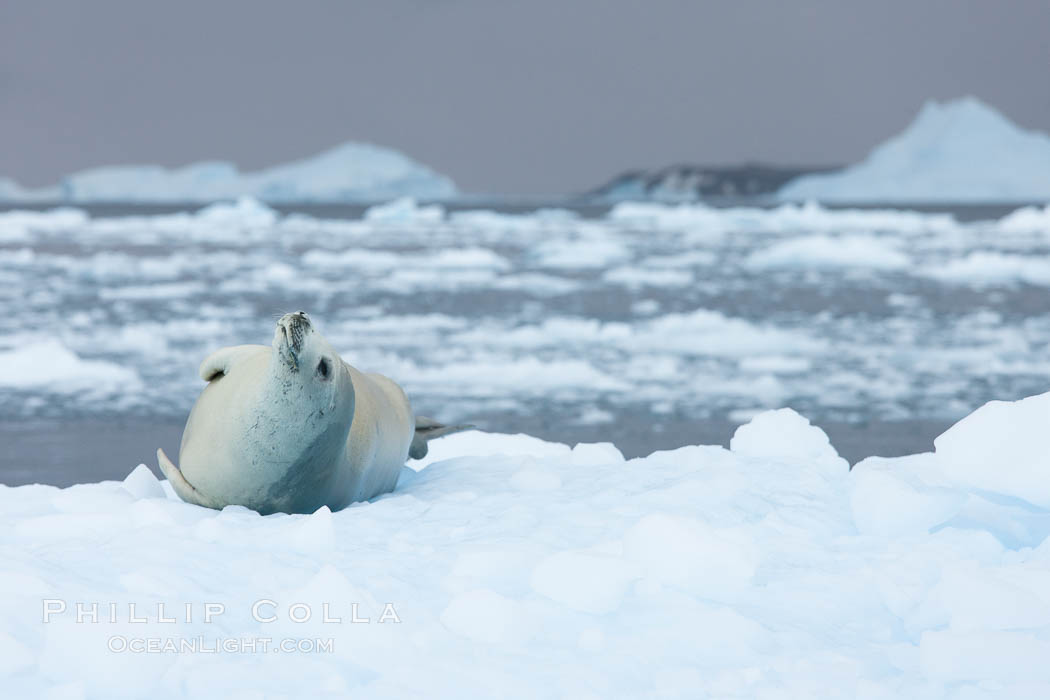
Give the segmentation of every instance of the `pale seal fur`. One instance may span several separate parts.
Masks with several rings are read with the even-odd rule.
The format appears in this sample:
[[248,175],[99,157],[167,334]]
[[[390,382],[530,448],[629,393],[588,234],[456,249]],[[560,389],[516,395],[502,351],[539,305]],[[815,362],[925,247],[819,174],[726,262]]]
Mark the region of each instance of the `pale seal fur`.
[[444,426],[422,416],[416,419],[404,391],[386,376],[358,371],[340,358],[303,312],[285,315],[278,321],[272,345],[241,345],[218,350],[203,361],[199,374],[208,382],[189,415],[181,443],[178,468],[158,449],[159,466],[178,495],[185,501],[216,509],[235,504],[261,512],[310,513],[325,505],[334,510],[393,490],[410,451],[417,458],[426,454],[426,441],[471,426]]

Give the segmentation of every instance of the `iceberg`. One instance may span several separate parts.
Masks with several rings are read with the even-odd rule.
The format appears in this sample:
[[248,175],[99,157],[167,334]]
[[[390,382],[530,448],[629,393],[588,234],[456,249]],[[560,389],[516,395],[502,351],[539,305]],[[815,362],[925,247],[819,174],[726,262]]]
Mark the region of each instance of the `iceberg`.
[[0,177],[0,200],[5,199],[15,199],[20,198],[24,191],[22,187],[16,182],[10,178]]
[[901,133],[874,149],[865,160],[837,172],[801,176],[785,185],[777,194],[779,199],[789,201],[814,200],[829,202],[886,202],[903,203],[926,202],[1030,202],[1050,199],[1050,136],[1018,127],[995,109],[972,96],[940,103],[931,100],[925,104],[914,121]]
[[5,177],[0,177],[0,202],[9,201],[27,202],[42,201],[54,201],[59,199],[59,192],[57,187],[50,187],[34,189],[28,189],[22,186],[13,179]]
[[270,203],[307,202],[373,202],[409,196],[421,199],[442,199],[457,195],[456,187],[450,179],[394,150],[364,143],[348,142],[312,157],[244,174],[232,162],[206,161],[171,169],[155,165],[130,165],[93,168],[66,176],[54,187],[27,190],[8,178],[0,179],[0,201],[60,201],[72,203],[108,202],[205,202],[250,197]]

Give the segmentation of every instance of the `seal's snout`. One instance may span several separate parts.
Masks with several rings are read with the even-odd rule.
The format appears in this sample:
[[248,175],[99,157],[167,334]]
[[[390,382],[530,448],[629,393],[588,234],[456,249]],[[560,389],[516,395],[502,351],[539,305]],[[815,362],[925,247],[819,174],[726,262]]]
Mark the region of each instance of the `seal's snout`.
[[298,368],[298,356],[302,350],[304,337],[312,330],[312,325],[308,316],[304,311],[284,315],[277,323],[275,334],[275,343],[280,351],[288,356],[289,364],[294,368]]

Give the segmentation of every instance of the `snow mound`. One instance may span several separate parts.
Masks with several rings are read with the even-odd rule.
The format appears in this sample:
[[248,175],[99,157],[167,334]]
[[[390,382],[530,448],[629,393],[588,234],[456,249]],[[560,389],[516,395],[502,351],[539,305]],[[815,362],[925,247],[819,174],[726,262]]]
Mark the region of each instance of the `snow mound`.
[[789,409],[761,413],[735,433],[730,448],[693,446],[626,461],[612,445],[556,445],[527,437],[466,432],[435,443],[430,459],[404,471],[396,492],[338,512],[265,516],[237,507],[214,511],[182,503],[141,464],[124,480],[59,489],[39,485],[0,489],[0,651],[0,682],[10,697],[221,697],[244,694],[463,697],[463,688],[499,697],[607,696],[886,697],[1045,697],[1050,688],[1050,498],[1046,434],[1050,393],[1010,404],[990,403],[943,434],[934,453],[894,459],[870,458],[849,471],[822,430]]
[[270,203],[305,202],[354,202],[383,200],[409,196],[427,199],[447,198],[457,194],[452,181],[396,151],[369,144],[349,142],[312,157],[250,173],[241,173],[234,164],[220,161],[206,161],[171,169],[153,165],[110,166],[90,169],[68,175],[55,187],[28,191],[10,180],[0,180],[0,201],[57,200],[76,203],[97,202],[205,202],[249,196]]
[[971,96],[942,103],[928,101],[913,122],[901,133],[874,149],[864,161],[837,172],[802,176],[788,183],[778,193],[779,199],[860,202],[1007,202],[1047,200],[1050,196],[1050,135],[1021,129],[993,108]]

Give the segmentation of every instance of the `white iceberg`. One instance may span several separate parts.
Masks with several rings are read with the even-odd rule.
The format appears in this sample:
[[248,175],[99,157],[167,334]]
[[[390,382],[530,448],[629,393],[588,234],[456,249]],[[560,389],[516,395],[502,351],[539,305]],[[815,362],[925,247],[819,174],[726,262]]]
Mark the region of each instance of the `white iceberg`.
[[349,142],[310,158],[282,165],[244,176],[247,191],[238,194],[248,194],[269,202],[316,201],[384,200],[407,196],[423,199],[447,198],[456,194],[455,186],[449,178],[438,174],[396,151],[368,144]]
[[34,189],[25,188],[13,179],[6,177],[0,177],[0,202],[9,201],[25,202],[46,201],[55,201],[59,199],[59,191],[57,187],[50,187]]
[[793,201],[812,200],[832,202],[1013,202],[1050,200],[1050,136],[1018,127],[996,110],[971,96],[942,103],[928,101],[913,122],[901,133],[874,149],[865,160],[837,172],[802,176],[788,183],[777,192],[780,199]]
[[312,157],[254,172],[243,173],[232,163],[217,161],[200,162],[172,169],[154,165],[108,166],[81,171],[64,177],[57,186],[35,190],[26,189],[9,179],[0,180],[0,201],[56,200],[74,203],[103,202],[207,202],[248,196],[270,203],[303,202],[370,202],[408,196],[424,199],[440,199],[455,196],[456,188],[450,179],[396,151],[369,144],[349,142]]

